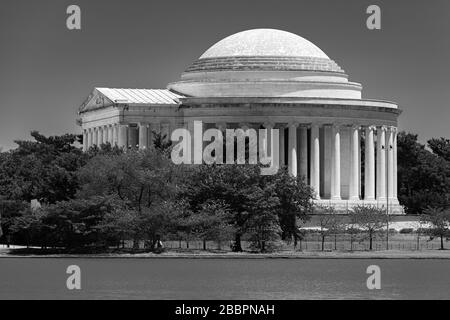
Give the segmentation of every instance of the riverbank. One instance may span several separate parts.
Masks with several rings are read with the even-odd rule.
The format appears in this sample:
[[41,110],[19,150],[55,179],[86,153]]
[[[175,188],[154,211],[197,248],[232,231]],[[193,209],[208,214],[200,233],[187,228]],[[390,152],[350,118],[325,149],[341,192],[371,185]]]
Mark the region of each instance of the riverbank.
[[283,251],[271,253],[257,253],[243,252],[239,253],[229,252],[217,252],[196,250],[184,251],[167,251],[159,254],[146,252],[144,253],[113,253],[91,254],[42,254],[22,253],[24,248],[18,247],[12,248],[0,248],[0,258],[93,258],[112,259],[116,258],[145,259],[238,259],[450,259],[450,250],[434,250],[412,251],[391,250],[379,251],[301,251]]

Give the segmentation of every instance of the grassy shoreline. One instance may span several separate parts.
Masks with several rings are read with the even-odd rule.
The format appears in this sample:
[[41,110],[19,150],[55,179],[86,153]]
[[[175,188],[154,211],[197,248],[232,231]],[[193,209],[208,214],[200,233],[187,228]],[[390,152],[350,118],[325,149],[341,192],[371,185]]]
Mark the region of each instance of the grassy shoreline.
[[120,259],[450,259],[450,250],[401,251],[397,250],[373,251],[327,251],[323,252],[319,251],[285,251],[270,253],[256,253],[244,252],[240,253],[226,252],[217,252],[194,250],[179,252],[181,251],[170,250],[159,254],[146,252],[140,253],[103,253],[83,254],[51,253],[47,254],[43,253],[36,254],[22,251],[21,249],[14,249],[0,248],[0,258],[65,258]]

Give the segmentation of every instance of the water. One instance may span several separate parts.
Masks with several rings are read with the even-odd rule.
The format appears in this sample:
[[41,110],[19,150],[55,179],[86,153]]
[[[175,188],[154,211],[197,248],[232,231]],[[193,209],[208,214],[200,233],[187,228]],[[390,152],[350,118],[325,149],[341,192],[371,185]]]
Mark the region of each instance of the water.
[[[116,259],[0,258],[0,299],[205,299],[395,299],[450,299],[450,260],[429,260],[307,259]],[[66,287],[66,267],[73,264],[80,266],[82,274],[82,291],[69,291]],[[381,269],[382,290],[368,290],[366,286],[367,275],[366,268],[370,265],[378,265]]]

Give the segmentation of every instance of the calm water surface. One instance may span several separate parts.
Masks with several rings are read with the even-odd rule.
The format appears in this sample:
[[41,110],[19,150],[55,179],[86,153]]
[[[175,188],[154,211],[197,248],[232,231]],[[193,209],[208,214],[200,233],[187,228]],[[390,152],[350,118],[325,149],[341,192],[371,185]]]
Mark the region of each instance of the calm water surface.
[[[399,260],[333,259],[208,259],[66,259],[0,258],[0,299],[350,299],[450,299],[450,260]],[[80,266],[82,273],[82,291],[69,291],[66,287],[66,267],[74,264]],[[368,290],[366,286],[367,275],[366,268],[370,265],[379,265],[382,273],[382,290]]]

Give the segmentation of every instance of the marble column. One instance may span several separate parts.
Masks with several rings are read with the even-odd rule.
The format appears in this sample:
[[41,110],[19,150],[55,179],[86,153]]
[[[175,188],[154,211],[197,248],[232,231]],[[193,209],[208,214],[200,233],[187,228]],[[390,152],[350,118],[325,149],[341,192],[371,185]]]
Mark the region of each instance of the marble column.
[[331,200],[341,200],[341,170],[340,165],[341,167],[340,160],[340,129],[339,125],[332,125],[332,142],[333,140],[332,147],[332,174],[331,179],[332,177],[331,190]]
[[147,124],[143,123],[140,123],[139,126],[139,149],[146,149],[148,146],[148,134],[147,130],[148,130]]
[[113,129],[112,125],[108,125],[107,128],[107,143],[108,143],[112,146],[113,142],[112,144],[113,136]]
[[117,146],[118,144],[118,125],[116,124],[114,124],[112,128],[113,132],[113,136],[112,143],[113,146]]
[[359,126],[353,125],[351,128],[350,137],[351,143],[350,148],[351,152],[350,159],[351,164],[350,175],[349,198],[351,200],[359,200],[359,179],[360,181],[359,162],[360,145],[359,136]]
[[93,147],[95,145],[97,145],[98,137],[97,139],[98,133],[97,128],[93,128],[91,129],[92,131],[92,143]]
[[112,126],[110,125],[108,125],[104,128],[106,128],[106,142],[104,143],[108,143],[112,145]]
[[87,151],[87,139],[88,141],[87,135],[88,137],[87,130],[85,129],[83,129],[83,140],[82,149],[84,152]]
[[375,163],[374,140],[374,134],[375,126],[368,126],[365,130],[365,195],[364,199],[370,201],[375,200]]
[[393,178],[394,184],[393,191],[393,195],[394,199],[397,199],[398,197],[398,193],[397,195],[398,190],[397,173],[397,129],[395,126],[393,129],[393,163],[394,167]]
[[[272,154],[271,153],[271,131],[274,127],[274,123],[269,122],[265,122],[264,124],[263,122],[264,133],[260,142],[259,143],[259,149],[258,147],[259,152],[263,151],[263,156],[264,154],[266,158],[267,157]],[[259,136],[259,131],[257,130],[258,138]]]
[[107,143],[108,133],[107,128],[106,126],[102,126],[101,129],[101,142],[102,144],[106,144]]
[[386,141],[387,163],[387,196],[389,200],[393,200],[394,196],[394,171],[393,138],[393,128],[389,127],[387,131]]
[[377,195],[376,197],[378,201],[385,201],[386,197],[386,138],[386,126],[381,126],[377,128],[377,186],[376,191],[377,189]]
[[102,142],[103,144],[107,144],[108,140],[108,126],[102,126]]
[[280,164],[280,168],[284,166],[285,166],[286,162],[285,161],[285,128],[282,124],[278,127],[279,131],[279,150],[280,154],[279,158]]
[[93,130],[95,130],[95,139],[94,144],[98,147],[100,147],[99,141],[101,136],[100,128],[98,127],[97,127]]
[[137,125],[133,125],[128,127],[128,144],[129,148],[136,149],[139,147],[139,129]]
[[108,140],[108,127],[106,126],[102,126],[102,144],[107,144]]
[[91,128],[89,129],[88,130],[88,151],[93,145],[93,129]]
[[290,174],[295,177],[297,176],[297,128],[298,124],[296,123],[290,123],[288,126],[289,130],[288,135],[288,166],[289,174]]
[[308,167],[308,163],[307,142],[307,126],[303,124],[301,124],[299,130],[299,175],[303,177],[304,177],[305,181],[307,181],[308,173],[307,175]]
[[359,174],[358,191],[359,199],[362,199],[362,166],[361,162],[362,158],[361,141],[361,131],[362,133],[361,126],[359,131],[358,129],[358,140],[360,144],[360,148],[358,156],[358,170]]
[[311,129],[310,146],[311,144],[310,153],[311,151],[310,158],[310,180],[311,178],[310,186],[315,190],[316,199],[320,199],[320,149],[319,128],[319,124],[312,124]]
[[97,146],[100,147],[103,143],[103,129],[102,127],[98,127],[97,130]]
[[118,147],[127,149],[128,147],[128,125],[124,125],[120,124],[118,128]]
[[95,128],[91,128],[92,132],[92,146],[98,145],[97,144],[97,128],[93,127]]

